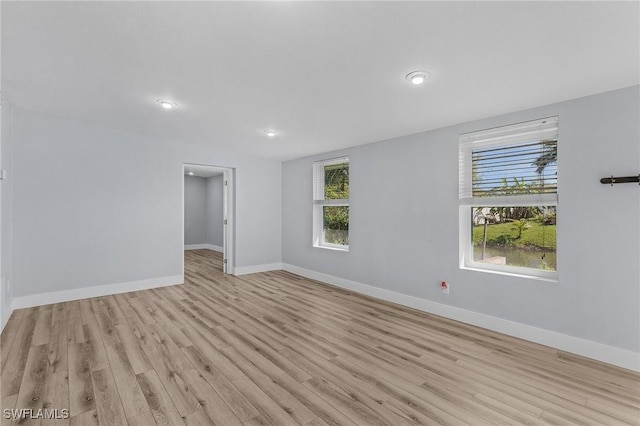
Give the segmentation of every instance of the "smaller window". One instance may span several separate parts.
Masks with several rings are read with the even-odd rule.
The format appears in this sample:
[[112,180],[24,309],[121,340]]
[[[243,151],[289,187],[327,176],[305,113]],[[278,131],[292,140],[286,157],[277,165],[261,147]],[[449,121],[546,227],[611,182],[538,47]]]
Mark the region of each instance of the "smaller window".
[[349,161],[348,156],[329,160],[314,162],[313,169],[313,246],[347,251],[349,247]]

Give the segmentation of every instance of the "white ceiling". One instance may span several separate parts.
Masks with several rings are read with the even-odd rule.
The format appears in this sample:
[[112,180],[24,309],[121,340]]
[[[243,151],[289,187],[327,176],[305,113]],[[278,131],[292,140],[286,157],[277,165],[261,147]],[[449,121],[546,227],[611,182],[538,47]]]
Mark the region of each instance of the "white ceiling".
[[[19,107],[179,140],[213,145],[275,159],[288,159],[366,143],[638,84],[640,43],[639,2],[105,2],[2,2],[2,88],[5,96]],[[425,86],[413,87],[403,77],[416,69],[429,69],[433,77]],[[177,110],[162,110],[154,100],[167,97],[178,103]],[[269,127],[279,132],[275,138],[267,138],[263,132]]]

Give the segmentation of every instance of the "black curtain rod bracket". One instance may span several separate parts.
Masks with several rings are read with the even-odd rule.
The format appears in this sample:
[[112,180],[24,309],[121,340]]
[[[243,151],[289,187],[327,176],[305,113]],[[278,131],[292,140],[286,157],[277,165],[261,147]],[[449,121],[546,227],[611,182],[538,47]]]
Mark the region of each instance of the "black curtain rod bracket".
[[639,183],[640,185],[640,173],[639,175],[633,176],[619,177],[615,177],[612,175],[609,177],[604,178],[600,179],[600,183],[605,184],[610,184],[612,187],[614,184],[623,183]]

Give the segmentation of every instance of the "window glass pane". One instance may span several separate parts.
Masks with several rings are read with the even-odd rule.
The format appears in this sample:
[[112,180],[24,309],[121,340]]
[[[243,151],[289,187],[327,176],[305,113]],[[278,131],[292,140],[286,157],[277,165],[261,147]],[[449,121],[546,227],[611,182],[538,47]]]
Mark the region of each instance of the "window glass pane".
[[472,207],[472,240],[473,260],[477,262],[532,268],[553,271],[557,269],[556,254],[556,206],[528,206],[524,207]]
[[520,144],[480,149],[474,149],[472,155],[472,180],[473,196],[477,197],[553,193],[557,193],[557,140],[524,144]]
[[323,242],[332,244],[345,245],[349,244],[348,228],[349,228],[349,206],[323,206]]
[[344,163],[328,165],[324,166],[325,190],[325,199],[349,199],[349,162],[344,162]]

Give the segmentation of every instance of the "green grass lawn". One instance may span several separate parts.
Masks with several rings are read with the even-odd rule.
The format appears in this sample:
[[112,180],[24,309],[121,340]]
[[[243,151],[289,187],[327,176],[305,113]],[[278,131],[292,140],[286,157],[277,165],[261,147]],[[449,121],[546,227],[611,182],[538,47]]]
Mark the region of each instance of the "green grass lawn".
[[[516,227],[510,222],[495,224],[489,224],[487,230],[487,246],[501,246],[506,245],[524,248],[544,248],[552,250],[556,250],[556,225],[545,225],[538,221],[527,221],[527,223],[531,227],[523,230],[521,238],[517,239],[518,232]],[[484,225],[479,225],[473,227],[473,237],[474,245],[481,245],[483,240]]]

